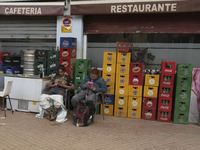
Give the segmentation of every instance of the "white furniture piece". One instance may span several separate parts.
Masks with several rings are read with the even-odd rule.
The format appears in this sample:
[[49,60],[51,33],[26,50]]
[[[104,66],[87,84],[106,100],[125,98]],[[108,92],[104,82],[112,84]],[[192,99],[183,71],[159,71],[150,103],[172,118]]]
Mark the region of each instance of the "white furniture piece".
[[8,98],[12,111],[13,114],[13,111],[11,103],[9,94],[10,94],[13,82],[14,81],[7,81],[7,84],[6,82],[5,87],[3,91],[0,91],[0,97],[4,98],[3,99],[3,102],[4,114],[6,118],[6,112],[5,105],[4,104],[6,99]]
[[[42,92],[46,85],[50,81],[50,77],[47,77],[42,79],[37,76],[31,76],[27,77],[23,75],[5,75],[4,79],[4,83],[6,83],[8,81],[13,81],[12,92],[11,90],[10,96],[11,102],[14,110],[29,112],[39,112],[38,102],[42,93]],[[8,104],[8,100],[6,104],[8,109],[10,109],[11,108],[9,102]]]

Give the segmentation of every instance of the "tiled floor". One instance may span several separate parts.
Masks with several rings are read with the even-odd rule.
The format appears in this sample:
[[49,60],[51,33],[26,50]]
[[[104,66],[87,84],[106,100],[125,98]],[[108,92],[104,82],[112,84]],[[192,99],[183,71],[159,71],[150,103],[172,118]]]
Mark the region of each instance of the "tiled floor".
[[[189,150],[193,149],[200,150],[200,126],[195,124],[181,125],[170,123],[166,123],[155,121],[151,121],[139,119],[122,118],[110,116],[106,116],[104,121],[101,115],[96,115],[96,122],[87,127],[75,127],[72,123],[72,117],[70,113],[68,116],[68,122],[59,124],[60,123],[52,122],[46,119],[36,119],[34,113],[15,112],[11,115],[11,111],[7,111],[7,116],[6,120],[0,120],[0,123],[6,123],[6,125],[0,127],[0,150],[64,150],[62,149],[71,150],[83,150],[87,149],[92,150],[108,150],[112,149],[119,150],[141,150],[145,149],[150,150],[167,150],[182,149]],[[3,112],[0,110],[0,116],[3,116]]]

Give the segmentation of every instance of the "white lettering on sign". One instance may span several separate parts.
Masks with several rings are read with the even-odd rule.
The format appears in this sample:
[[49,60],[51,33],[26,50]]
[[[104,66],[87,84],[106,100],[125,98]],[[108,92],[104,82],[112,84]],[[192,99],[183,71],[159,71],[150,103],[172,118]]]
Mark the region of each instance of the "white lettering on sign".
[[176,12],[177,10],[177,3],[167,3],[163,4],[143,4],[121,5],[111,5],[111,13],[125,13],[129,12],[127,13],[142,12]]
[[41,8],[39,7],[6,7],[5,10],[5,14],[13,14],[11,15],[20,14],[35,15],[38,15],[42,14]]

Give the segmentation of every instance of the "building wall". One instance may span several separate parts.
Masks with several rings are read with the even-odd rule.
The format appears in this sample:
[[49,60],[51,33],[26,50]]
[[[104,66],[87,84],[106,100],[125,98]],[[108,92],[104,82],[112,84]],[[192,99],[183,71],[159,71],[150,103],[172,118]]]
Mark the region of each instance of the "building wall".
[[[83,49],[83,16],[81,15],[75,15],[73,16],[72,29],[72,33],[62,33],[61,30],[62,20],[62,16],[58,16],[57,19],[57,37],[56,44],[58,50],[60,43],[60,37],[73,37],[77,38],[77,58],[79,59],[83,57],[83,51],[82,53]],[[68,10],[64,12],[64,15],[70,15],[70,7],[68,7]]]

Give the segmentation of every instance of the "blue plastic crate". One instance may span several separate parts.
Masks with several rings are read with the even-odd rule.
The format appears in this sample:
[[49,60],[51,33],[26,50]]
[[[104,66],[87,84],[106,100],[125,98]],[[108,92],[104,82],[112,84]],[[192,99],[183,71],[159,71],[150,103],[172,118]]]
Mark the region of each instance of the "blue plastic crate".
[[21,74],[21,67],[19,66],[14,66],[14,74]]
[[15,67],[11,66],[5,66],[3,67],[4,73],[5,74],[14,74],[15,72]]
[[108,94],[104,94],[104,103],[110,105],[114,105],[115,96],[113,95]]
[[0,62],[0,71],[3,71],[3,64],[4,63]]
[[77,39],[76,38],[68,37],[61,37],[60,40],[60,47],[71,48],[76,48],[77,44]]

